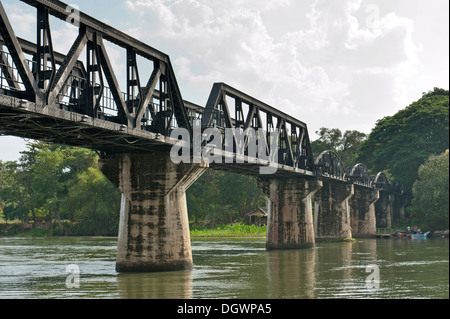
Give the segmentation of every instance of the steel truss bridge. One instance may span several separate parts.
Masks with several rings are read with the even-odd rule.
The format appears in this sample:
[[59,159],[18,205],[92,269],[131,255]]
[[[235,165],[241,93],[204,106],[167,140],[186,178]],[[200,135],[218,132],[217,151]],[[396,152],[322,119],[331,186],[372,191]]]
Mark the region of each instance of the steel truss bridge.
[[[36,8],[37,20],[36,43],[17,37],[0,1],[0,134],[47,141],[94,149],[104,157],[122,153],[143,153],[171,148],[177,141],[169,137],[174,128],[184,128],[192,134],[194,121],[199,121],[203,130],[214,127],[223,131],[227,128],[265,130],[257,142],[267,146],[270,132],[277,131],[278,169],[275,176],[281,177],[296,174],[309,178],[330,178],[379,189],[402,192],[398,184],[390,184],[382,172],[373,178],[362,163],[345,170],[337,154],[328,151],[313,159],[307,125],[301,121],[224,83],[215,83],[205,107],[183,100],[169,56],[158,50],[81,12],[76,14],[78,34],[67,53],[56,52],[53,48],[50,16],[66,21],[73,21],[74,11],[66,4],[57,0],[20,0]],[[212,163],[209,167],[247,174],[256,175],[260,166],[267,165],[267,161],[260,158],[248,158],[244,163]],[[120,86],[107,49],[110,44],[120,48],[126,55],[126,77],[124,91]],[[139,60],[152,67],[151,75],[147,79],[141,76]],[[248,146],[243,150],[248,156]]]

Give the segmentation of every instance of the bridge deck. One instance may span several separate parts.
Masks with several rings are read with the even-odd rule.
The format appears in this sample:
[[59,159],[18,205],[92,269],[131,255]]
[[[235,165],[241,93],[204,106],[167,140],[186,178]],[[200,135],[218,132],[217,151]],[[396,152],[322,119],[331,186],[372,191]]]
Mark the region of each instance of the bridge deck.
[[141,152],[150,152],[155,150],[168,149],[176,142],[157,134],[137,129],[131,129],[110,121],[85,116],[78,113],[52,107],[41,107],[32,102],[26,101],[9,96],[0,93],[0,134],[17,136],[24,138],[35,139],[63,144],[88,148],[108,153]]

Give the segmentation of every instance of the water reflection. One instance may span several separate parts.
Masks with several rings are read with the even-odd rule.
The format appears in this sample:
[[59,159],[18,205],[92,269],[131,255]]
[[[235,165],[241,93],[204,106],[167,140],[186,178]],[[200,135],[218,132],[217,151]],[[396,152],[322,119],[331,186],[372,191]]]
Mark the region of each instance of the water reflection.
[[284,298],[287,296],[294,298],[315,298],[314,293],[316,282],[316,277],[315,272],[317,255],[315,249],[308,249],[306,250],[296,250],[274,251],[270,251],[267,257],[267,273],[269,292],[268,297],[275,299]]
[[120,298],[127,299],[188,299],[192,298],[192,271],[180,271],[178,272],[150,273],[140,273],[136,274],[128,273],[120,273],[117,277],[118,287]]

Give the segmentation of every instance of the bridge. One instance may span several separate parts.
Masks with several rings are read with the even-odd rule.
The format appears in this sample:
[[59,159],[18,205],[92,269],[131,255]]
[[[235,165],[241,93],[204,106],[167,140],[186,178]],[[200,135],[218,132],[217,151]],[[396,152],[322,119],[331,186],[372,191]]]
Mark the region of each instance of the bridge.
[[[390,228],[393,219],[402,216],[405,203],[400,184],[390,183],[382,172],[372,177],[362,163],[346,169],[335,152],[326,151],[316,158],[312,155],[307,125],[299,120],[224,83],[214,83],[205,107],[186,101],[182,97],[169,56],[57,0],[20,0],[36,8],[36,42],[17,37],[0,1],[0,134],[17,136],[94,149],[100,154],[99,166],[104,175],[122,192],[116,270],[120,272],[141,271],[162,271],[188,269],[193,266],[185,192],[208,168],[256,176],[261,191],[270,199],[266,249],[294,249],[314,247],[316,240],[375,235],[377,226]],[[78,35],[67,53],[54,52],[49,16],[68,22],[78,29]],[[126,58],[126,79],[119,81],[107,52],[110,44],[122,49]],[[149,78],[141,77],[142,66],[139,61],[144,61],[153,68]]]

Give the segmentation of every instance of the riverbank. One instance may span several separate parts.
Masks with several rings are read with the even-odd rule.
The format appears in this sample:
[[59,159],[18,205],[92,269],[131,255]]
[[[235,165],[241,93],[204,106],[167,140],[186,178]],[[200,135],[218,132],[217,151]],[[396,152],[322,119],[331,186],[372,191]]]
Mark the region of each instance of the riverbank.
[[[209,227],[201,225],[192,225],[190,227],[190,235],[192,238],[219,237],[232,237],[251,238],[266,237],[266,226],[262,226],[238,224],[229,224],[217,225],[213,227]],[[35,228],[24,231],[21,223],[2,223],[0,226],[0,237],[41,237],[64,236],[68,236],[72,232],[66,231],[64,235],[54,229],[43,230],[45,229]],[[86,236],[91,237],[96,235],[88,234],[76,234],[76,236]],[[104,237],[105,235],[99,235],[100,237]],[[106,235],[111,236],[111,234]]]
[[[265,238],[267,229],[266,226],[247,225],[236,223],[234,224],[225,224],[213,226],[207,226],[199,224],[190,224],[190,238],[218,238],[222,237],[249,238]],[[34,228],[29,230],[24,230],[21,223],[8,222],[10,223],[0,223],[0,237],[47,237],[58,236],[69,237],[73,236],[80,237],[118,237],[114,234],[85,234],[75,233],[66,227],[65,227],[61,234],[61,230],[57,228],[53,228],[46,230],[38,228]],[[444,231],[436,231],[431,233],[429,238],[449,238],[449,230]],[[390,233],[385,234],[377,234],[377,237],[390,237]],[[337,241],[354,241],[354,238],[344,238],[346,239],[334,240]]]
[[191,237],[255,237],[266,237],[266,226],[247,225],[239,224],[226,224],[224,225],[220,225],[213,227],[207,227],[199,225],[190,225],[190,233]]

